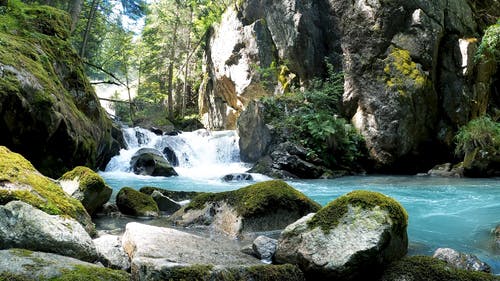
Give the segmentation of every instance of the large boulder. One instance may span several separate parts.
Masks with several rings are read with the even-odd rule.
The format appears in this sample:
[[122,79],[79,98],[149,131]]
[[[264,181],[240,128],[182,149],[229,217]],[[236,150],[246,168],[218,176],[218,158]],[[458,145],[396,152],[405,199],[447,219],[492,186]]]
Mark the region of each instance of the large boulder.
[[407,214],[403,207],[395,200],[379,193],[367,191],[354,191],[336,199],[315,214],[310,214],[290,225],[283,231],[279,239],[275,259],[278,263],[288,263],[297,264],[311,280],[329,280],[333,279],[352,280],[367,278],[372,278],[378,274],[383,267],[403,257],[407,251],[408,242],[406,229],[407,225]]
[[237,190],[217,193],[205,193],[196,197],[185,207],[174,214],[171,219],[178,224],[183,226],[196,225],[210,225],[214,230],[225,233],[230,236],[237,237],[248,233],[283,229],[289,224],[308,213],[318,211],[321,206],[281,180],[274,180],[254,184]]
[[97,252],[90,236],[79,223],[72,219],[48,214],[26,203],[19,201],[12,201],[4,206],[0,206],[0,246],[2,249],[15,248],[23,248],[31,250],[55,253],[76,258],[82,260],[92,262],[97,260]]
[[177,191],[164,189],[162,188],[145,186],[140,188],[139,191],[146,194],[151,196],[155,190],[159,192],[163,195],[172,199],[173,200],[178,201],[176,202],[190,200],[200,194],[202,192],[188,191]]
[[388,267],[379,281],[458,281],[498,281],[500,278],[496,276],[483,272],[474,272],[461,269],[457,269],[449,265],[445,262],[435,258],[423,256],[409,256],[395,262]]
[[23,249],[11,249],[7,250],[0,250],[0,280],[24,281],[35,280],[94,280],[117,281],[126,281],[130,280],[130,276],[127,272],[109,269],[90,263],[85,262],[72,258],[49,253],[35,252]]
[[449,248],[438,248],[434,253],[433,257],[439,259],[456,268],[471,271],[481,271],[489,273],[491,272],[491,267],[487,264],[479,259],[477,256],[469,254],[459,252],[453,249]]
[[158,176],[166,176],[164,177],[176,176],[178,175],[170,163],[166,160],[161,152],[155,149],[147,148],[142,148],[135,153],[132,157],[130,163],[131,168],[135,174],[143,175]]
[[71,171],[66,173],[59,179],[59,183],[67,194],[80,201],[90,215],[92,215],[110,199],[112,193],[112,189],[106,185],[103,179],[96,173],[92,170],[86,167],[78,166]]
[[5,147],[0,146],[0,186],[0,204],[5,204],[11,201],[18,200],[25,202],[49,214],[68,216],[73,218],[83,225],[86,231],[92,236],[95,232],[95,228],[88,213],[79,201],[67,195],[60,186],[56,184],[53,180],[44,176],[37,171],[30,162],[17,153],[14,153]]
[[239,139],[240,157],[243,162],[255,162],[267,153],[268,146],[270,145],[271,139],[271,134],[264,121],[264,108],[261,103],[253,101],[248,104],[248,105],[245,111],[241,114],[237,124],[237,128]]
[[160,211],[166,214],[171,214],[175,212],[181,208],[181,206],[179,203],[164,195],[160,192],[158,191],[154,191],[151,196],[156,203]]
[[106,234],[99,237],[93,240],[95,246],[99,257],[99,262],[100,262],[107,267],[117,269],[126,270],[126,271],[130,269],[130,261],[128,256],[125,252],[122,246],[122,241],[120,236]]
[[35,167],[44,174],[56,178],[76,166],[80,165],[95,168],[104,168],[110,158],[118,153],[122,145],[119,140],[120,130],[115,128],[102,107],[85,73],[82,60],[76,53],[69,39],[70,18],[65,12],[48,6],[28,5],[13,5],[2,14],[2,22],[7,24],[0,32],[2,46],[0,54],[0,143],[20,153],[32,162]]
[[127,215],[143,217],[156,217],[159,215],[159,211],[158,207],[156,203],[152,197],[133,189],[129,187],[123,187],[118,193],[116,197],[116,203],[120,212]]

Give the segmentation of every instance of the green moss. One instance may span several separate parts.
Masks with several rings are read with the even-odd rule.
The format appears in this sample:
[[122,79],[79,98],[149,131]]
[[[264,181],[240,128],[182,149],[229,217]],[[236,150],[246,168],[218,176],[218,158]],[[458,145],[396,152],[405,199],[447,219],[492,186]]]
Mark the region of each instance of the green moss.
[[0,146],[0,176],[0,183],[7,184],[12,184],[20,188],[2,188],[0,185],[0,204],[5,204],[14,200],[21,200],[50,214],[57,215],[66,215],[74,218],[84,225],[88,225],[90,218],[79,201],[66,195],[60,186],[48,178],[39,173],[32,165],[32,164],[19,154],[12,152],[4,146]]
[[140,192],[148,195],[151,196],[154,191],[158,191],[164,195],[175,201],[179,201],[190,200],[200,194],[201,194],[201,192],[189,191],[176,191],[168,190],[156,187],[149,187],[148,186],[140,188]]
[[274,180],[257,183],[237,190],[218,193],[209,193],[201,194],[194,198],[185,210],[194,209],[203,209],[207,203],[224,201],[236,208],[236,210],[242,217],[250,217],[265,214],[269,212],[273,212],[278,209],[283,209],[297,211],[304,215],[311,212],[314,212],[320,209],[320,205],[310,199],[306,196],[283,181],[279,180]]
[[59,277],[48,279],[51,281],[127,281],[131,279],[128,273],[124,271],[111,269],[102,267],[80,266],[75,266],[75,270],[67,270],[63,271],[63,274]]
[[303,274],[297,266],[289,264],[285,264],[283,265],[262,265],[252,266],[247,268],[247,274],[249,278],[244,279],[247,280],[258,280],[263,281],[286,280],[290,281],[295,280],[304,280]]
[[208,277],[210,277],[213,266],[209,265],[198,265],[197,264],[187,267],[177,267],[169,270],[167,276],[164,280],[179,281],[203,281],[208,280]]
[[340,220],[348,211],[348,205],[369,209],[372,209],[377,206],[388,212],[390,217],[398,232],[401,233],[405,231],[408,223],[408,215],[405,209],[395,200],[378,192],[374,192],[361,190],[357,190],[342,196],[331,202],[315,214],[308,223],[308,225],[311,229],[319,227],[326,233],[339,224]]
[[73,170],[66,173],[58,180],[71,180],[78,179],[80,183],[79,188],[80,190],[84,190],[89,189],[95,191],[102,191],[105,187],[105,183],[101,176],[100,176],[95,172],[89,168],[82,166],[77,166]]
[[144,216],[151,213],[158,214],[159,212],[158,206],[151,196],[149,196],[129,187],[123,187],[118,193],[116,197],[116,202],[121,212],[125,214],[136,216]]
[[409,51],[395,48],[392,51],[385,60],[386,64],[384,68],[384,72],[386,75],[385,79],[387,88],[396,89],[401,96],[407,96],[407,92],[412,89],[422,89],[430,86],[431,85],[425,73],[418,67],[416,63],[412,61]]
[[15,274],[6,272],[2,272],[1,274],[0,272],[0,281],[32,281],[32,278],[30,277]]
[[30,257],[33,253],[33,251],[24,249],[20,249],[16,248],[17,249],[11,249],[10,252],[15,255],[21,257]]
[[500,278],[487,273],[462,270],[456,269],[448,265],[443,261],[431,257],[421,256],[414,256],[410,257],[407,257],[390,265],[388,269],[385,272],[382,280],[401,280],[424,281],[487,281],[500,280]]

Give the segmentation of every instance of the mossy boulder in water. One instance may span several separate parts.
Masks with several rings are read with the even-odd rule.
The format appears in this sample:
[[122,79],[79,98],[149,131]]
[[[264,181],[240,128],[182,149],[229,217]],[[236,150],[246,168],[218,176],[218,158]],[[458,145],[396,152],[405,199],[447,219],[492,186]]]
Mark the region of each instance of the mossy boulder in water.
[[304,217],[287,227],[282,233],[279,239],[275,260],[281,263],[288,263],[297,264],[311,280],[367,280],[380,273],[381,269],[390,263],[403,257],[407,251],[408,242],[406,229],[407,225],[407,213],[398,202],[391,198],[376,192],[364,191],[354,191],[333,201],[316,213]]
[[410,257],[407,257],[395,262],[388,267],[380,280],[383,281],[398,281],[402,280],[409,281],[489,281],[500,280],[500,278],[484,272],[468,271],[461,269],[457,269],[449,265],[445,262],[435,258],[424,256],[414,256]]
[[56,215],[70,216],[82,224],[87,232],[91,235],[96,231],[89,215],[79,201],[67,195],[59,185],[51,179],[44,176],[37,171],[29,161],[19,154],[12,152],[6,147],[0,146],[0,204],[5,204],[11,201],[19,200],[27,203],[49,214]]
[[159,215],[159,211],[158,207],[156,203],[152,197],[133,189],[129,187],[123,187],[118,193],[116,197],[116,203],[119,209],[123,214],[142,217],[156,217]]
[[149,148],[142,148],[135,153],[131,159],[130,164],[132,169],[135,174],[143,175],[158,176],[166,176],[164,177],[176,176],[178,175],[172,166],[164,157],[161,152],[155,149]]
[[190,200],[200,194],[202,192],[188,191],[176,191],[164,189],[163,188],[144,186],[146,187],[141,187],[139,191],[146,194],[151,196],[155,190],[159,192],[163,195],[170,198],[171,199],[178,202],[181,201]]
[[88,79],[85,75],[82,61],[74,50],[68,38],[69,34],[70,18],[65,12],[48,6],[26,5],[18,1],[11,1],[11,5],[0,14],[0,129],[0,143],[20,153],[32,162],[35,167],[45,175],[56,178],[76,166],[81,165],[93,168],[104,167],[112,156],[118,153],[120,148],[119,130],[115,128],[102,107]]
[[64,174],[59,180],[59,182],[63,188],[64,191],[76,199],[80,201],[90,215],[93,215],[97,209],[98,209],[110,199],[112,193],[112,189],[106,185],[103,179],[96,173],[87,167],[80,166]]
[[192,200],[190,204],[173,215],[172,219],[181,225],[190,225],[194,224],[211,225],[214,229],[225,233],[231,236],[238,236],[250,232],[266,231],[282,229],[292,222],[309,213],[314,212],[320,209],[320,205],[313,201],[297,190],[280,180],[274,180],[257,183],[237,190],[218,193],[210,193],[200,194]]

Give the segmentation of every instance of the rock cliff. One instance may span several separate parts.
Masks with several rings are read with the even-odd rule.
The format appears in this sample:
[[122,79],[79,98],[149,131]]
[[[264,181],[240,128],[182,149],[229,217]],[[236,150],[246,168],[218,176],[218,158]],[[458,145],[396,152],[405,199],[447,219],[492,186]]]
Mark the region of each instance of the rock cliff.
[[[206,61],[207,76],[200,94],[200,111],[204,116],[205,125],[213,129],[235,129],[238,115],[246,109],[251,100],[262,96],[279,94],[292,83],[299,87],[307,85],[311,78],[325,75],[325,60],[344,73],[343,111],[365,138],[367,147],[379,170],[408,172],[428,168],[442,160],[452,158],[453,138],[457,128],[497,107],[500,83],[496,75],[496,63],[474,59],[485,28],[494,23],[500,15],[500,1],[492,0],[488,2],[460,0],[416,1],[401,0],[395,1],[365,0],[348,1],[330,0],[279,0],[245,0],[228,9],[221,22],[213,31],[207,42]],[[252,139],[242,141],[251,145]]]
[[120,148],[119,140],[120,131],[116,129],[101,107],[92,87],[84,74],[82,61],[74,51],[68,39],[70,22],[69,16],[63,12],[47,6],[24,6],[20,2],[3,9],[0,16],[0,143],[25,156],[44,174],[56,178],[77,165],[95,168],[104,166]]

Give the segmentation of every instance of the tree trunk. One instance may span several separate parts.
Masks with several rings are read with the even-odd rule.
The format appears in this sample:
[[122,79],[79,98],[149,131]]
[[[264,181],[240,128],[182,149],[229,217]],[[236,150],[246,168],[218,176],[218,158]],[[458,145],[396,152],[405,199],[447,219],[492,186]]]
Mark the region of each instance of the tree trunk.
[[170,62],[168,68],[168,90],[167,94],[168,102],[168,115],[170,119],[173,119],[174,115],[173,106],[173,72],[175,57],[175,51],[177,43],[177,37],[178,21],[176,21],[174,25],[173,36],[172,43],[170,47],[170,51],[169,58]]
[[93,0],[91,5],[91,9],[89,15],[86,27],[84,34],[84,36],[81,47],[80,52],[80,57],[84,58],[87,42],[88,44],[88,39],[93,21],[94,21],[95,16],[99,3],[100,0]]
[[[186,57],[184,76],[184,86],[182,98],[181,113],[181,117],[185,117],[186,107],[186,100],[188,96],[188,85],[189,65],[189,61],[190,57],[188,53],[187,52]],[[187,35],[187,44],[186,49],[190,51],[191,45],[191,37],[193,18],[193,14],[194,14],[192,6],[190,6],[190,18],[188,30]]]
[[81,0],[73,0],[71,3],[70,7],[71,23],[71,27],[70,32],[73,33],[76,28],[81,12],[82,8],[83,1]]

